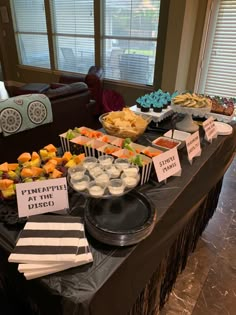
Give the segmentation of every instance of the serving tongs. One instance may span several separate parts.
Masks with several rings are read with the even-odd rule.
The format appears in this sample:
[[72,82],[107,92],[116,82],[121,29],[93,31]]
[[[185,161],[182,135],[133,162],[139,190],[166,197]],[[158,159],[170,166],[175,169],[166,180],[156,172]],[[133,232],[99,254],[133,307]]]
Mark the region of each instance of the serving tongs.
[[170,121],[171,125],[171,139],[173,139],[174,133],[175,127],[176,129],[176,124],[178,116],[178,113],[174,113],[171,118],[171,123]]

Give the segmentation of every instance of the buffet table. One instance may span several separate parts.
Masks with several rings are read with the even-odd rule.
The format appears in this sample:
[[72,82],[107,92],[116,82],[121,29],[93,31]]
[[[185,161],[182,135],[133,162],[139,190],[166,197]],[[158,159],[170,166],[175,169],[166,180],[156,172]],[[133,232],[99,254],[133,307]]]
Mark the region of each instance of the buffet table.
[[[14,203],[0,202],[0,245],[1,249],[0,270],[0,296],[1,306],[4,310],[3,314],[85,314],[94,315],[98,314],[107,315],[141,314],[154,315],[164,304],[179,272],[184,268],[189,254],[194,250],[198,239],[215,210],[220,192],[224,174],[231,162],[234,155],[236,143],[236,124],[232,124],[234,128],[233,134],[228,136],[218,136],[211,145],[201,137],[202,149],[201,157],[195,158],[192,165],[188,163],[186,149],[179,150],[180,160],[182,167],[182,176],[169,178],[166,184],[157,182],[154,173],[149,183],[137,188],[140,192],[146,195],[155,205],[157,213],[157,222],[151,234],[144,240],[136,245],[127,247],[114,247],[102,244],[87,234],[94,260],[92,264],[85,265],[27,282],[17,270],[17,265],[7,263],[7,257],[14,247],[17,238],[24,225],[24,220],[14,221],[14,211],[16,211]],[[83,215],[85,201],[78,193],[70,193],[70,214],[75,215]],[[146,138],[156,137],[156,134],[146,133],[141,142],[145,143]],[[12,221],[3,222],[8,213],[12,215]]]

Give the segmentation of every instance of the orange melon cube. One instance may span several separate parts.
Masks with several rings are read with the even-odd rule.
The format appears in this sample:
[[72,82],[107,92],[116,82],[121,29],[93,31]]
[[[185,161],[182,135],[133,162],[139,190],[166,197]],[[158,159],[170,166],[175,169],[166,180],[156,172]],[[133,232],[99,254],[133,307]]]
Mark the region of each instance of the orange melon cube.
[[57,148],[52,144],[49,144],[43,148],[45,149],[49,152],[57,152]]
[[32,152],[31,160],[33,161],[40,158],[39,154],[38,153],[34,151],[35,152]]
[[8,187],[14,183],[13,180],[7,179],[1,179],[0,182],[0,190],[7,190],[5,189],[10,188]]
[[8,165],[8,164],[9,163],[5,162],[1,164],[0,167],[0,171],[7,172],[9,170]]
[[32,177],[33,175],[32,169],[30,168],[23,168],[21,171],[21,176],[24,177]]
[[54,170],[56,166],[55,164],[51,162],[47,162],[43,167],[44,171],[48,174],[54,171]]
[[53,157],[50,159],[51,161],[54,160],[57,162],[57,166],[58,165],[62,164],[63,160],[62,157],[58,157],[57,156]]
[[71,152],[68,151],[64,153],[62,157],[62,160],[66,162],[68,162],[72,157],[72,156]]
[[32,177],[38,177],[42,175],[43,172],[44,174],[44,170],[42,168],[34,166],[32,166],[31,169],[32,173]]
[[62,177],[62,175],[63,173],[55,168],[52,173],[51,172],[50,178],[58,178]]
[[85,158],[85,154],[83,153],[78,155],[74,157],[73,156],[73,160],[74,160],[76,164],[80,164],[84,159]]
[[23,153],[17,158],[17,159],[19,163],[24,163],[30,160],[31,158],[31,154],[27,152]]
[[19,164],[17,163],[8,163],[8,170],[10,171],[14,171],[18,168]]

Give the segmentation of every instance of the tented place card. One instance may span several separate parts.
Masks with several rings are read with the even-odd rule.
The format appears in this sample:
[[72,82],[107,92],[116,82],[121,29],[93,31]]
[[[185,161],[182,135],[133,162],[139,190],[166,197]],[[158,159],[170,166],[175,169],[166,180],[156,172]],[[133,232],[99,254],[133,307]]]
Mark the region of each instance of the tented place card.
[[217,129],[216,129],[213,117],[209,117],[206,121],[203,122],[203,127],[205,131],[205,137],[207,141],[212,142],[212,138],[213,139],[217,137]]
[[188,159],[191,165],[192,163],[193,158],[201,155],[201,147],[200,142],[199,131],[197,131],[191,135],[190,136],[186,138],[185,143],[186,141],[186,146],[188,155]]
[[157,177],[159,182],[164,180],[171,176],[181,176],[181,167],[178,154],[177,148],[173,148],[173,149],[167,151],[153,158],[153,161]]
[[53,212],[69,208],[67,185],[66,178],[60,178],[56,179],[51,179],[40,181],[25,183],[16,184],[16,190],[18,210],[18,217],[27,217],[33,215],[49,212]]

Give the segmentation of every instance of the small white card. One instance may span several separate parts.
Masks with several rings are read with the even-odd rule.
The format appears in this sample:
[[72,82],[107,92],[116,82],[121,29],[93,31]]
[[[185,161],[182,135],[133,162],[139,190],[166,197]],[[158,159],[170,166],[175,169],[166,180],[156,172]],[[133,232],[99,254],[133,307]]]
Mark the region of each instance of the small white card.
[[217,129],[216,129],[213,117],[209,117],[206,121],[203,122],[203,127],[205,131],[205,137],[207,141],[212,142],[212,139],[217,137]]
[[190,136],[186,138],[186,146],[188,155],[188,159],[190,163],[192,163],[192,159],[197,156],[200,156],[201,154],[201,147],[200,142],[199,131],[197,131],[191,135]]
[[180,176],[181,174],[181,167],[178,154],[177,148],[173,148],[173,149],[167,151],[153,158],[153,161],[157,176],[159,182],[164,180],[171,176]]
[[19,217],[27,217],[33,215],[49,212],[54,212],[59,210],[68,209],[69,207],[67,187],[67,183],[66,178],[59,178],[57,179],[51,179],[39,181],[24,183],[16,184],[16,192],[18,208],[18,213]]

